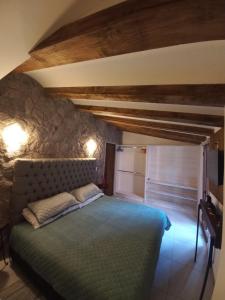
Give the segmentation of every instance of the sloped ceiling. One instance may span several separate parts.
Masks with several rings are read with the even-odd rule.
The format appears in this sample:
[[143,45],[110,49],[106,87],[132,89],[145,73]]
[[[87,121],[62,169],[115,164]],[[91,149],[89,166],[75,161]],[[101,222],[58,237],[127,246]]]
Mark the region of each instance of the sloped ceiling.
[[[82,87],[95,86],[162,85],[213,84],[225,84],[225,40],[213,40],[173,46],[125,54],[103,58],[67,64],[27,72],[27,74],[37,80],[45,87]],[[1,38],[0,57],[0,79],[30,58],[28,52],[38,44],[64,25],[124,1],[118,0],[109,0],[105,1],[99,0],[26,0],[22,1],[10,0],[0,2],[0,34]],[[174,104],[152,103],[150,94],[148,102],[133,101],[115,101],[107,99],[100,100],[96,97],[89,99],[70,97],[74,104],[88,108],[90,106],[110,108],[117,107],[131,109],[152,110],[166,112],[201,114],[213,116],[223,116],[223,107],[215,106],[205,106]],[[214,129],[219,127],[197,123],[187,124],[181,120],[165,120],[161,118],[159,122],[180,125],[208,127]],[[137,116],[127,116],[126,123],[133,119],[140,120],[140,119],[157,122],[154,118],[141,118]],[[111,116],[124,117],[107,111],[104,115]],[[125,125],[117,124],[124,131]],[[101,116],[101,112],[96,114]],[[142,128],[138,128],[143,132]]]
[[105,1],[99,0],[37,0],[24,0],[20,1],[16,0],[8,0],[6,1],[0,1],[0,79],[6,75],[29,58],[29,51],[43,39],[62,26],[75,20],[117,3],[122,2],[122,0],[109,0]]
[[158,85],[165,84],[200,84],[225,83],[225,41],[212,41],[208,42],[194,43],[132,53],[105,58],[53,67],[30,72],[28,74],[38,80],[42,85],[47,87],[78,86],[137,85],[143,85],[154,84]]
[[[212,41],[182,45],[122,55],[106,58],[83,62],[65,65],[38,70],[26,73],[38,81],[45,87],[95,86],[139,85],[183,84],[202,84],[225,83],[225,41]],[[182,112],[199,113],[221,115],[224,113],[222,107],[203,107],[187,105],[171,105],[147,103],[141,103],[141,108],[146,109],[152,109]],[[89,100],[83,101],[79,99],[73,99],[74,104],[114,106],[114,101],[105,100],[107,101]],[[140,108],[140,102],[117,102],[115,106],[119,107]]]

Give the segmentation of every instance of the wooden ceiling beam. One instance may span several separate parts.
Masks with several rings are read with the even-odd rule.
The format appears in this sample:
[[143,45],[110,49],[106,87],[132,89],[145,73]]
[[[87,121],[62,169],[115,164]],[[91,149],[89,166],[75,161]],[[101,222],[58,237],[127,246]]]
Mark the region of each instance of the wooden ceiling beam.
[[206,140],[206,137],[202,136],[188,134],[184,133],[174,132],[162,130],[154,129],[147,127],[138,127],[135,125],[125,124],[112,121],[108,121],[108,123],[117,127],[121,130],[139,134],[161,138],[173,140],[183,142],[196,144],[200,144]]
[[134,109],[114,107],[91,106],[87,105],[74,105],[78,109],[95,114],[99,114],[104,115],[112,114],[122,116],[150,119],[168,121],[183,123],[203,125],[215,127],[223,127],[224,121],[223,116],[211,115],[188,113],[177,112],[163,111],[148,110],[140,109]]
[[17,68],[17,72],[25,72],[43,68],[96,59],[117,55],[171,46],[190,43],[215,40],[225,40],[225,34],[224,20],[225,10],[225,0],[200,0],[196,1],[188,0],[129,0],[108,8],[64,26],[37,45],[34,49],[30,51],[31,58]]
[[54,95],[66,97],[72,99],[105,100],[118,101],[141,102],[153,103],[168,104],[190,105],[207,106],[214,106],[223,107],[225,104],[225,84],[189,84],[185,85],[148,85],[126,86],[113,86],[79,87],[67,87],[45,88],[46,92]]
[[138,127],[146,127],[154,129],[162,129],[171,131],[176,132],[181,132],[205,136],[211,136],[214,132],[214,130],[209,128],[182,125],[178,124],[164,123],[154,122],[142,120],[133,119],[109,116],[105,116],[97,115],[97,118],[99,118],[107,122],[112,122],[120,124],[123,124],[134,125]]

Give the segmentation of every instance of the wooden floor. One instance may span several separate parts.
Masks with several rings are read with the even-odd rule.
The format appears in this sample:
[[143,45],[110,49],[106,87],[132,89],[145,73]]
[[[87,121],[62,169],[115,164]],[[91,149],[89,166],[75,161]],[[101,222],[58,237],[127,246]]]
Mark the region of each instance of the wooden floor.
[[[160,256],[156,272],[155,281],[153,287],[152,293],[149,300],[198,300],[205,270],[205,266],[207,258],[207,247],[202,237],[200,238],[199,247],[199,255],[196,265],[193,261],[196,226],[196,219],[195,212],[184,208],[157,201],[150,204],[161,208],[167,213],[172,223],[171,229],[164,235],[161,248]],[[0,260],[0,299],[3,300],[45,300],[42,291],[39,291],[31,281],[23,274],[19,270],[15,270],[9,265],[5,267]],[[213,277],[211,272],[209,277],[204,300],[210,300],[213,289]]]
[[45,300],[45,298],[42,293],[42,292],[37,289],[33,283],[31,283],[29,279],[23,274],[18,270],[12,269],[9,263],[6,267],[4,265],[2,260],[0,263],[0,300],[7,300],[5,299],[12,300]]

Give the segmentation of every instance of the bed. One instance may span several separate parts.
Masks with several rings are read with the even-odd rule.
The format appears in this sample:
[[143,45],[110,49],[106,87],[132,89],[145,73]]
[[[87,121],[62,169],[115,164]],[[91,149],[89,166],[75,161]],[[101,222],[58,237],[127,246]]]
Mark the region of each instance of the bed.
[[10,238],[10,247],[13,261],[28,266],[30,271],[37,276],[61,299],[93,300],[124,299],[149,299],[164,230],[170,228],[170,223],[167,217],[162,211],[146,206],[121,200],[116,197],[104,196],[82,208],[70,213],[40,229],[35,230],[21,218],[21,210],[30,201],[35,201],[62,191],[69,191],[73,188],[95,181],[96,165],[95,160],[18,160],[15,166],[15,173],[11,211],[13,226]]

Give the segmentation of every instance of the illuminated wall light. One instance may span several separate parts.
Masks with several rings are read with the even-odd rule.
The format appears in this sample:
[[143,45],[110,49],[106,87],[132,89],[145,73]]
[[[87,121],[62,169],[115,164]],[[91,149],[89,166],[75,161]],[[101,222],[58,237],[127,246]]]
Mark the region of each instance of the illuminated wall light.
[[97,148],[97,144],[95,140],[91,139],[89,139],[86,143],[86,145],[87,153],[89,157],[93,157],[94,154]]
[[7,152],[10,154],[12,154],[20,150],[21,146],[25,144],[27,144],[26,143],[28,139],[28,135],[22,128],[19,123],[14,123],[7,126],[3,129],[2,136],[4,142],[6,146]]

